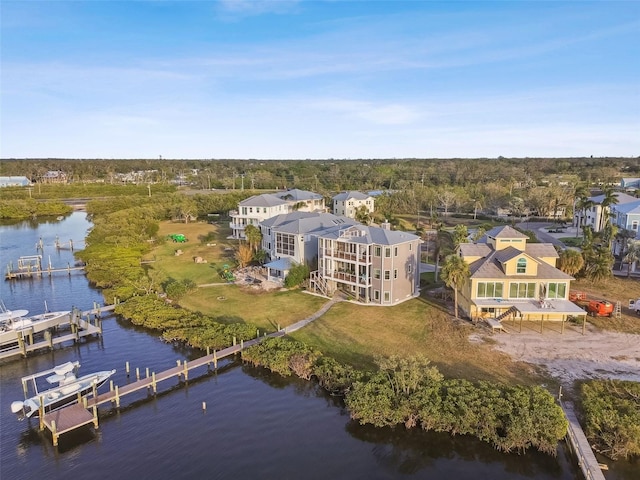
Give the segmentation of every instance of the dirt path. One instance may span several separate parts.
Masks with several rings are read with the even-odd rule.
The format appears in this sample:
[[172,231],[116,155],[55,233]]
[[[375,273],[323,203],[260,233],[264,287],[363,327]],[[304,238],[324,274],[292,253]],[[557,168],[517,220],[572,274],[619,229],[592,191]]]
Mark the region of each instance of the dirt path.
[[498,333],[490,336],[491,341],[495,341],[494,348],[510,355],[513,359],[545,367],[549,374],[559,380],[563,385],[570,387],[576,379],[612,378],[640,382],[640,335],[602,331],[593,327],[588,327],[585,335],[581,335],[581,328],[570,327],[566,329],[564,334],[549,330],[541,334],[532,330],[525,330],[521,333]]

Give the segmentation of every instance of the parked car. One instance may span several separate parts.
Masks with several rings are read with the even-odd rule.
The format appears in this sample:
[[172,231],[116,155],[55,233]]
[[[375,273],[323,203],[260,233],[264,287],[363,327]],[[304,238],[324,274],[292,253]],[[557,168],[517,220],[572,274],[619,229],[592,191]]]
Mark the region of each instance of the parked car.
[[614,305],[610,302],[603,300],[593,300],[588,303],[587,307],[587,311],[589,315],[594,316],[605,316],[612,317],[614,310]]

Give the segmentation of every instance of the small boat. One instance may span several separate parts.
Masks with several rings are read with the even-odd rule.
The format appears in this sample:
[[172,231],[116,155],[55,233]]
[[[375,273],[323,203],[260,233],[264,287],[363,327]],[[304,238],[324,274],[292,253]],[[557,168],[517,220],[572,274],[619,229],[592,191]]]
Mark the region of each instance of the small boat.
[[[21,380],[25,394],[25,401],[15,401],[11,403],[11,411],[21,419],[39,416],[42,408],[47,413],[77,402],[81,398],[91,393],[102,385],[114,374],[115,370],[97,372],[79,377],[75,376],[80,366],[79,361],[65,363],[48,370],[24,377]],[[52,388],[42,387],[43,379],[50,385],[56,385]],[[27,396],[33,393],[31,397]]]
[[0,348],[8,346],[12,344],[17,344],[19,335],[22,339],[27,333],[31,333],[35,334],[59,325],[62,318],[70,314],[70,311],[47,312],[40,314],[31,316],[27,316],[29,310],[18,310],[10,311],[6,310],[0,314]]

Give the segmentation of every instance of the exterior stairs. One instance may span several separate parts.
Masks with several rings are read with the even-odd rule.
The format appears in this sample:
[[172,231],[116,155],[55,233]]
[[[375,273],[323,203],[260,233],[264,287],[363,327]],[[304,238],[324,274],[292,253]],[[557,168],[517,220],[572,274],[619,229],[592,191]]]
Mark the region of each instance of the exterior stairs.
[[512,314],[514,314],[518,312],[518,310],[514,305],[507,310],[498,316],[496,318],[497,321],[500,321]]

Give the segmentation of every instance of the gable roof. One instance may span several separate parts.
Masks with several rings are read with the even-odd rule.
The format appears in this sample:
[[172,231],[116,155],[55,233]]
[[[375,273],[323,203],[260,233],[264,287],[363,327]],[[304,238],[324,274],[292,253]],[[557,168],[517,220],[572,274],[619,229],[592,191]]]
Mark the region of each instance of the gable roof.
[[239,202],[240,207],[241,206],[270,207],[287,204],[287,202],[276,196],[272,194],[261,194],[259,195],[253,196]]
[[276,193],[272,195],[284,200],[293,201],[299,201],[314,200],[323,199],[322,195],[313,192],[297,189],[292,189]]
[[[621,205],[639,200],[635,197],[622,192],[614,192],[614,196],[619,200],[617,205]],[[588,198],[599,205],[601,204],[606,195],[602,194]]]
[[612,209],[618,212],[626,214],[634,213],[640,213],[640,199],[636,198],[635,201],[631,201],[627,203],[620,205],[616,205],[612,206]]
[[340,201],[345,201],[350,199],[361,200],[365,200],[372,197],[362,193],[358,191],[346,191],[338,194],[333,197],[333,200]]
[[[525,281],[533,277],[520,274],[510,275],[506,275],[502,269],[496,254],[501,251],[495,251],[486,258],[478,259],[470,264],[470,268],[471,278],[480,279],[508,279]],[[545,262],[538,262],[538,268],[536,278],[541,279],[573,280],[573,277],[550,265]]]

